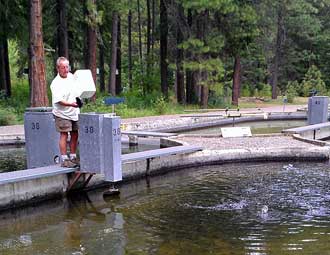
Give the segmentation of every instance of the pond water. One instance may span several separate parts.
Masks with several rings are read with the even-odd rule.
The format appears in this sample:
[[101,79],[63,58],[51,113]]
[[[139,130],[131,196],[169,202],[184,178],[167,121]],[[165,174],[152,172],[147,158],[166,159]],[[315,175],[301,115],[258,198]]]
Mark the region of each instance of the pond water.
[[268,121],[249,122],[239,123],[235,123],[230,125],[226,125],[215,127],[205,128],[197,130],[189,131],[185,131],[181,133],[188,134],[221,134],[221,128],[224,127],[233,127],[231,126],[240,127],[250,127],[251,129],[251,133],[254,134],[260,134],[281,133],[282,129],[287,129],[307,125],[305,120],[266,120]]
[[197,255],[204,254],[259,254],[329,254],[330,246],[330,192],[329,188],[330,178],[329,165],[321,163],[303,163],[288,162],[276,163],[231,164],[182,170],[146,180],[126,184],[121,187],[121,194],[119,198],[104,198],[102,189],[85,194],[81,193],[73,197],[15,211],[0,213],[0,254],[169,254]]

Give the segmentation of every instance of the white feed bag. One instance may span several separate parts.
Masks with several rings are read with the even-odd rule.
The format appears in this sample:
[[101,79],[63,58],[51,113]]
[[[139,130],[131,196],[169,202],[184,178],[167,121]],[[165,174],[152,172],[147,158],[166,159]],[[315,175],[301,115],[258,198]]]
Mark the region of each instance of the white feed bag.
[[74,78],[77,83],[77,86],[79,89],[80,98],[89,98],[93,96],[95,94],[96,90],[94,81],[92,75],[91,71],[89,69],[86,69],[82,70],[77,70],[74,74]]

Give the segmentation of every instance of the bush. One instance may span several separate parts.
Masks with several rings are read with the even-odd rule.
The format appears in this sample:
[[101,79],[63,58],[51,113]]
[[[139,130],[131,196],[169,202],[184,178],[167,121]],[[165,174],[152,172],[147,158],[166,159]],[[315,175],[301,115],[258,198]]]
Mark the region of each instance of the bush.
[[154,101],[154,106],[156,113],[160,114],[161,115],[166,113],[167,105],[166,101],[165,101],[164,97],[160,96],[162,97],[157,98],[155,102]]
[[299,87],[299,85],[297,81],[291,82],[292,81],[288,82],[286,94],[288,103],[293,103],[295,98],[298,94],[296,90],[297,87]]
[[244,84],[241,90],[241,97],[249,97],[251,96],[251,92],[249,86],[245,84]]
[[259,83],[257,87],[259,88],[259,96],[262,97],[271,97],[272,93],[271,86],[269,84]]
[[311,90],[316,90],[318,95],[327,95],[327,91],[326,88],[325,83],[322,79],[322,75],[318,68],[316,66],[312,65],[308,70],[302,82],[301,87],[303,88],[303,92],[304,96],[309,96]]
[[2,126],[11,125],[15,123],[15,115],[7,110],[0,110],[0,126]]

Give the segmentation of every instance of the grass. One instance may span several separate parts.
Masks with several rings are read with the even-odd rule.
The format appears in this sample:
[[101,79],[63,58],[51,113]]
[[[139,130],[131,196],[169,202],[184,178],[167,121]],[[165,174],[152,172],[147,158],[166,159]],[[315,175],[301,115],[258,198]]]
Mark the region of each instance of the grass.
[[[129,118],[170,114],[181,114],[188,110],[191,112],[197,111],[201,108],[197,105],[181,105],[176,103],[173,96],[167,101],[157,94],[151,95],[146,101],[146,98],[137,94],[130,94],[124,95],[126,101],[116,106],[115,109],[116,114],[122,118]],[[21,124],[23,123],[23,118],[26,107],[29,107],[29,91],[27,79],[22,79],[14,83],[12,87],[12,95],[10,98],[6,98],[0,94],[0,126],[6,125]],[[276,105],[283,105],[283,98],[279,96],[276,100],[268,99],[263,99],[252,97],[246,97],[239,100],[239,108],[258,108]],[[105,94],[97,93],[97,100],[94,102],[85,103],[82,112],[112,113],[112,106],[108,106],[103,103],[103,98],[108,95]],[[292,104],[303,105],[307,104],[308,98],[297,97]],[[209,109],[223,109],[227,107],[222,105],[209,106]],[[50,92],[47,96],[51,99]],[[235,109],[238,107],[229,107]]]
[[[283,97],[279,97],[276,99],[269,99],[261,100],[257,98],[241,98],[239,101],[239,108],[253,108],[255,107],[260,108],[269,106],[282,105],[284,104],[283,99]],[[286,105],[306,105],[308,102],[308,98],[302,97],[296,97],[293,103],[286,103]]]

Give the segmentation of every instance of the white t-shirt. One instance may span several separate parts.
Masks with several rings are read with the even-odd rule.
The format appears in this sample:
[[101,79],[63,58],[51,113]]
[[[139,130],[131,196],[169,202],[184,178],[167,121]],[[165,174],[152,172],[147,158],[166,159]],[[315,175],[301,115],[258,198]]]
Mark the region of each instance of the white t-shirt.
[[52,111],[54,115],[64,119],[68,119],[74,121],[78,121],[78,114],[80,113],[80,109],[75,107],[68,106],[64,106],[59,104],[60,101],[66,101],[71,103],[76,102],[76,99],[79,95],[78,89],[72,73],[68,73],[67,78],[62,78],[59,74],[55,77],[50,86],[52,94],[52,103],[53,109]]

